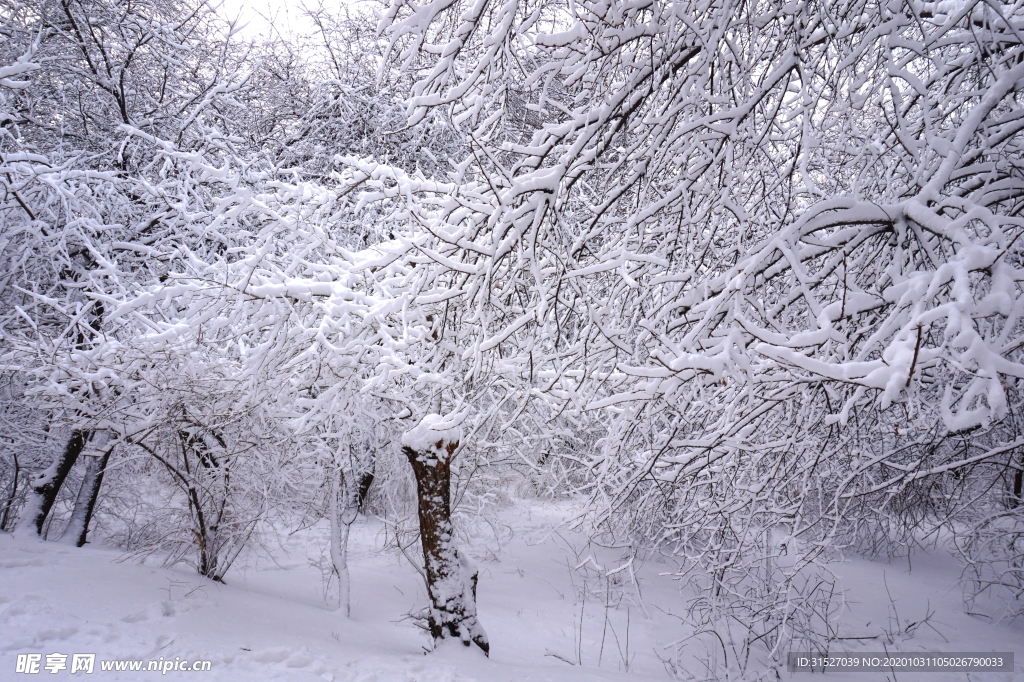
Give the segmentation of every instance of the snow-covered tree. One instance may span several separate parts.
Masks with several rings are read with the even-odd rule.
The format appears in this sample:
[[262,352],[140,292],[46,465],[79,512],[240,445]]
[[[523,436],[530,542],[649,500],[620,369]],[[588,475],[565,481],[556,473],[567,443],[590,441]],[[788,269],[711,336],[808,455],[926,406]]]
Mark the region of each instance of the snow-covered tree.
[[[800,548],[800,561],[778,575],[769,619],[752,626],[748,638],[777,650],[790,624],[794,577],[828,545],[899,514],[902,526],[946,521],[970,504],[937,512],[893,506],[900,499],[921,501],[921,486],[990,488],[993,473],[1018,464],[1021,439],[1010,423],[1021,377],[1021,107],[1023,10],[1015,3],[725,3],[575,2],[417,3],[395,0],[381,18],[392,58],[419,74],[407,104],[411,123],[442,107],[471,141],[471,151],[445,186],[406,182],[410,214],[433,236],[434,267],[462,278],[458,300],[479,324],[465,328],[467,357],[526,358],[543,385],[530,390],[567,412],[605,411],[612,417],[595,451],[585,456],[598,518],[617,528],[625,518],[650,540],[669,544],[710,576],[709,591],[745,599],[754,557]],[[945,495],[958,504],[977,497]]]
[[[181,182],[170,148],[222,159],[232,143],[221,126],[248,78],[229,48],[228,28],[219,42],[206,39],[216,34],[218,20],[206,6],[175,3],[137,3],[122,8],[113,3],[83,1],[10,5],[5,12],[5,72],[3,156],[5,160],[4,295],[0,310],[4,370],[18,375],[24,399],[50,423],[49,438],[66,440],[51,463],[39,462],[20,526],[40,531],[68,474],[84,451],[91,460],[104,454],[85,450],[98,431],[109,431],[115,412],[133,399],[118,391],[117,346],[133,332],[106,327],[107,304],[138,283],[161,277],[179,245],[210,251],[227,246],[222,237],[193,233],[197,195],[203,195],[202,183]],[[79,496],[83,506],[76,519],[89,518],[102,477],[88,465],[91,495]]]
[[[774,658],[790,642],[814,643],[833,611],[819,575],[834,548],[888,551],[942,525],[951,530],[976,589],[1022,594],[1022,329],[1024,7],[1010,2],[654,2],[635,0],[389,2],[372,32],[361,9],[306,11],[318,33],[303,42],[243,46],[205,5],[172,1],[49,0],[0,6],[0,414],[3,418],[0,527],[43,533],[56,507],[71,517],[64,539],[83,544],[108,462],[130,452],[147,458],[113,475],[148,522],[131,549],[194,562],[200,573],[219,580],[271,508],[326,498],[341,607],[348,606],[346,537],[373,480],[414,482],[431,636],[490,648],[476,613],[477,573],[456,541],[455,508],[480,468],[514,461],[550,491],[585,495],[598,531],[671,550],[702,595],[690,613],[743,649],[759,644]],[[169,510],[158,514],[143,498],[151,492]]]

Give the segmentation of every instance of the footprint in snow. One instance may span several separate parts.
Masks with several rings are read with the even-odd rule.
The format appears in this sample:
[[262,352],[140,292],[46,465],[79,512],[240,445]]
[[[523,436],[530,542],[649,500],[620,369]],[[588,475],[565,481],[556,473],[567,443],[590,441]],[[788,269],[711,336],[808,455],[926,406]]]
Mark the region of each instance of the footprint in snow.
[[78,632],[78,627],[74,626],[68,626],[58,629],[47,629],[38,631],[35,638],[38,643],[54,640],[64,640],[74,635]]
[[285,661],[285,665],[290,668],[300,668],[308,666],[314,662],[313,658],[305,649],[294,654]]
[[253,658],[257,661],[265,663],[278,663],[286,659],[291,651],[286,648],[281,648],[280,647],[267,649],[254,653]]
[[11,568],[39,567],[44,566],[43,558],[26,558],[16,557],[12,558],[0,559],[0,568]]

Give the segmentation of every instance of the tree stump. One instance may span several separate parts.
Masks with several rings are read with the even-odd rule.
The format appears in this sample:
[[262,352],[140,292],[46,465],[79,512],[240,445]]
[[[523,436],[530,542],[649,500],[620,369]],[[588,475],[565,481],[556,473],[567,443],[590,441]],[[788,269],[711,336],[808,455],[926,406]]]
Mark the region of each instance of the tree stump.
[[417,485],[418,511],[428,593],[431,603],[428,624],[430,633],[435,641],[450,637],[459,638],[467,647],[474,643],[489,655],[489,644],[486,634],[477,619],[476,594],[478,575],[468,558],[460,554],[455,544],[450,505],[451,459],[460,441],[439,433],[437,441],[425,442],[421,439],[403,438],[403,450],[412,465]]

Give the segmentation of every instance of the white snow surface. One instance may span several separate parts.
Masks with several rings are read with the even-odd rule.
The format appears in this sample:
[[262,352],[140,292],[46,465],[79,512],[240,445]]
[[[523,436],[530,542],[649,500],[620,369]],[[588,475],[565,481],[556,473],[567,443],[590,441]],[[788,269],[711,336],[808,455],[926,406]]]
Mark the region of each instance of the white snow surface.
[[[404,433],[402,437],[402,445],[421,453],[427,452],[437,454],[443,460],[445,453],[444,446],[461,441],[461,425],[464,415],[457,414],[443,417],[437,414],[428,414],[412,429]],[[439,448],[438,443],[443,443]]]
[[[426,637],[405,615],[427,605],[423,581],[404,558],[382,548],[383,523],[360,517],[351,535],[352,617],[348,621],[325,602],[320,571],[313,567],[330,535],[326,523],[288,536],[283,546],[249,555],[218,585],[187,570],[124,561],[121,552],[91,545],[81,549],[0,533],[0,681],[37,679],[14,671],[18,653],[97,653],[95,680],[156,680],[156,673],[100,671],[99,660],[210,659],[211,672],[168,672],[162,679],[407,682],[670,680],[660,659],[670,655],[666,645],[691,635],[676,616],[685,613],[691,594],[669,575],[675,565],[661,557],[635,558],[628,569],[603,577],[628,561],[628,550],[599,547],[562,525],[576,511],[567,504],[531,502],[508,509],[500,519],[507,532],[503,542],[472,532],[461,542],[480,568],[479,613],[491,641],[491,658],[452,641],[425,655]],[[1017,653],[1016,672],[970,676],[988,682],[1024,680],[1024,624],[998,622],[966,613],[956,581],[960,569],[947,554],[936,553],[886,561],[855,558],[835,567],[848,596],[838,635],[854,639],[843,641],[845,651],[1013,651]],[[698,680],[708,653],[695,638],[682,661]],[[950,682],[967,679],[963,674],[899,673],[898,681]],[[875,673],[841,673],[830,679],[882,682],[887,676]],[[57,674],[39,673],[39,680],[72,677],[66,669]],[[781,673],[784,680],[812,680],[809,674]]]

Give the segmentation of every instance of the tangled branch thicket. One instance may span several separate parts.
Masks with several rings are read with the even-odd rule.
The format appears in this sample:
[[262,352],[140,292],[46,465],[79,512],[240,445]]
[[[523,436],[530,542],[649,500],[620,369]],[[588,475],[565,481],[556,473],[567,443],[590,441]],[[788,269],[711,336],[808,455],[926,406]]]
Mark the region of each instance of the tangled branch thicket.
[[[1024,614],[1022,344],[1024,6],[1017,2],[699,2],[506,0],[432,3],[391,0],[377,15],[313,13],[318,49],[281,42],[245,46],[204,7],[161,1],[134,3],[123,21],[113,0],[48,0],[4,6],[0,88],[4,267],[0,284],[5,429],[2,524],[62,482],[60,467],[35,454],[45,433],[108,433],[130,451],[159,459],[188,500],[177,522],[164,517],[154,537],[180,537],[214,578],[198,509],[229,508],[226,462],[234,462],[231,489],[255,507],[233,518],[241,529],[284,495],[316,497],[324,442],[342,439],[354,420],[371,420],[394,468],[378,478],[398,491],[371,493],[368,504],[410,510],[396,442],[432,414],[461,429],[455,487],[479,505],[488,496],[471,479],[517,471],[539,492],[584,497],[595,531],[672,554],[700,595],[688,610],[690,625],[719,639],[709,674],[757,675],[791,645],[827,650],[834,638],[838,592],[826,566],[838,551],[899,552],[924,542],[945,543],[963,558],[968,599],[997,594],[1010,618]],[[190,366],[220,378],[232,396],[163,385]],[[172,445],[199,464],[183,476],[167,454]],[[289,484],[252,491],[266,465]],[[30,451],[14,466],[7,442]],[[379,67],[373,75],[357,57],[373,54]],[[136,482],[122,474],[116,495]],[[286,441],[295,456],[273,454]]]

